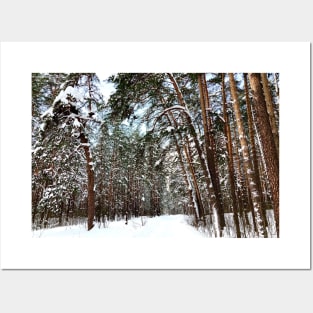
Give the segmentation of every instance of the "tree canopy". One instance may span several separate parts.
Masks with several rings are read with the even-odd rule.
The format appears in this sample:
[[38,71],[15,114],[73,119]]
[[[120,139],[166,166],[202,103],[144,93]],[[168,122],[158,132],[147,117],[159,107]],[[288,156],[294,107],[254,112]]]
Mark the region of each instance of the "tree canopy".
[[[166,214],[185,214],[191,216],[195,227],[213,237],[279,237],[278,179],[276,175],[279,164],[271,161],[278,150],[279,110],[279,74],[234,73],[121,73],[111,76],[104,82],[100,82],[95,73],[32,73],[32,224],[34,229],[74,223],[86,223],[88,231],[96,224],[105,227],[110,220],[125,219],[126,224],[131,217],[150,216]],[[115,90],[105,102],[102,92],[102,83],[114,85]],[[268,149],[271,141],[273,149]]]

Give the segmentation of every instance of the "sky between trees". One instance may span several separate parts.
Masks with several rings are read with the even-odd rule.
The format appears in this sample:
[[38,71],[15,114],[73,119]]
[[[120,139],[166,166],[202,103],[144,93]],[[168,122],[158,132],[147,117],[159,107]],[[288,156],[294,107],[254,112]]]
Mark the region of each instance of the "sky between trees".
[[106,221],[124,219],[126,223],[133,217],[169,214],[183,214],[191,216],[195,227],[209,230],[210,236],[222,237],[231,230],[235,237],[266,237],[279,236],[279,73],[117,73],[112,75],[100,73],[41,74],[36,72],[32,76],[32,221],[34,229],[87,221],[87,229],[91,230],[96,223],[105,225]]

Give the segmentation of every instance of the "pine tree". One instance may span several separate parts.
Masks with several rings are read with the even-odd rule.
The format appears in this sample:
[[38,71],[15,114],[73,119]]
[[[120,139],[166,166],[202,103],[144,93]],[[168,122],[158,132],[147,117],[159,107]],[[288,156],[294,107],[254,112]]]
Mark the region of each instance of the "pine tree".
[[268,115],[269,115],[269,119],[274,139],[275,145],[278,152],[279,150],[279,140],[278,129],[276,123],[274,111],[274,107],[273,105],[272,98],[269,86],[269,82],[266,73],[261,73],[261,78],[263,91],[266,103]]
[[263,91],[261,81],[261,75],[258,73],[249,73],[249,77],[250,83],[253,93],[254,103],[255,103],[254,108],[256,115],[256,124],[260,138],[261,143],[266,165],[266,168],[272,192],[273,201],[274,205],[274,211],[276,226],[277,235],[279,238],[279,161],[276,147],[274,138],[267,111],[266,102]]
[[208,166],[213,187],[215,193],[217,209],[218,219],[220,224],[219,226],[221,230],[225,227],[224,209],[222,199],[221,190],[217,166],[216,165],[216,150],[214,137],[212,135],[212,122],[208,114],[210,107],[208,94],[207,89],[205,74],[198,74],[198,81],[200,93],[200,101],[203,126],[205,142],[205,148]]
[[[275,202],[275,190],[270,186],[273,174],[269,173],[268,153],[263,146],[261,130],[264,116],[259,111],[257,96],[251,106],[249,95],[249,88],[246,75],[235,75],[240,80],[236,82],[233,74],[226,75],[219,73],[122,73],[111,77],[109,81],[113,82],[116,90],[105,105],[101,95],[96,75],[91,73],[51,74],[34,73],[32,77],[33,82],[32,109],[32,163],[33,167],[32,218],[34,227],[47,227],[82,221],[87,222],[88,231],[97,223],[106,227],[109,220],[124,220],[127,226],[131,218],[140,217],[144,226],[146,216],[156,216],[164,213],[193,215],[192,223],[210,236],[230,236],[234,237],[267,236],[265,206]],[[272,97],[273,111],[277,125],[278,109],[273,74],[268,74],[268,95],[265,91],[265,82],[260,80],[260,84],[264,102],[268,96]],[[267,128],[273,133],[271,125]],[[253,92],[258,95],[260,89]]]
[[247,140],[246,137],[242,117],[240,110],[239,101],[236,88],[237,90],[236,84],[233,72],[228,74],[230,81],[230,86],[233,103],[234,113],[235,113],[238,133],[241,146],[241,152],[242,154],[245,173],[247,177],[249,190],[250,190],[253,205],[253,209],[256,215],[258,231],[261,237],[267,237],[267,232],[265,226],[264,218],[262,213],[262,209],[260,195],[256,187],[256,181],[249,153]]
[[225,86],[225,76],[222,72],[222,95],[223,107],[224,129],[225,135],[227,139],[228,169],[231,194],[232,207],[234,215],[234,222],[236,230],[236,234],[238,238],[241,238],[240,226],[239,222],[238,213],[239,213],[238,204],[235,186],[235,175],[234,168],[233,153],[232,140],[227,109],[226,97]]
[[69,74],[61,85],[56,89],[58,93],[54,92],[55,98],[49,108],[42,116],[43,123],[42,126],[42,142],[45,148],[50,143],[56,146],[55,154],[59,155],[59,144],[65,147],[67,157],[74,155],[80,155],[79,150],[82,147],[85,157],[87,177],[88,179],[87,185],[88,201],[87,209],[88,215],[88,231],[93,227],[93,223],[95,211],[94,182],[94,165],[91,152],[91,145],[88,136],[92,133],[88,125],[95,121],[94,116],[99,106],[102,105],[102,99],[97,87],[98,80],[95,74]]

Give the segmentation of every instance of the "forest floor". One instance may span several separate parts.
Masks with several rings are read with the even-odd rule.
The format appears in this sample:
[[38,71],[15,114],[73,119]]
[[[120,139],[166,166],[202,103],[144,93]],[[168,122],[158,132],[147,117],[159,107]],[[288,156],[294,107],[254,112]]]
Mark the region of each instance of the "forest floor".
[[128,220],[128,224],[125,224],[125,220],[107,222],[105,226],[96,224],[92,230],[88,231],[86,229],[86,225],[75,225],[38,230],[33,232],[33,237],[36,238],[73,237],[92,238],[96,237],[113,238],[169,238],[173,239],[177,238],[181,239],[185,238],[188,239],[204,237],[204,233],[199,232],[196,228],[192,227],[188,222],[189,217],[184,215],[178,214],[180,215],[164,215],[152,218],[148,217],[139,217]]

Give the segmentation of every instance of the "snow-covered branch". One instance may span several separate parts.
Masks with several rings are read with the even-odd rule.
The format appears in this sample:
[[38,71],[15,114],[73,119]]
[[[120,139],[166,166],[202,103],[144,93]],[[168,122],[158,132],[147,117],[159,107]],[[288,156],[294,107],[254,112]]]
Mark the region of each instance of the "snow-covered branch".
[[152,132],[154,129],[156,124],[160,118],[170,111],[174,111],[177,110],[181,111],[191,119],[191,117],[190,113],[188,109],[182,106],[178,105],[175,105],[162,111],[156,118],[153,125]]

